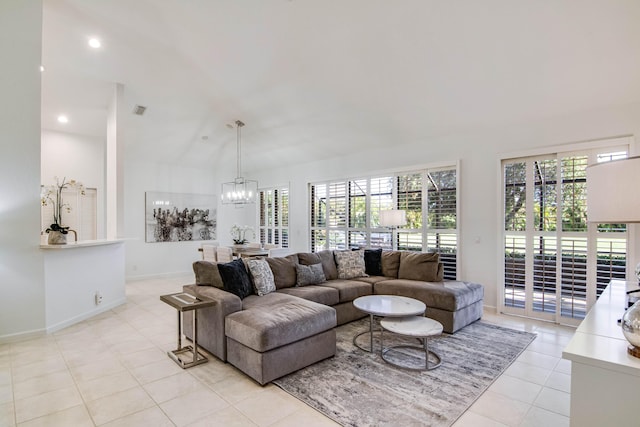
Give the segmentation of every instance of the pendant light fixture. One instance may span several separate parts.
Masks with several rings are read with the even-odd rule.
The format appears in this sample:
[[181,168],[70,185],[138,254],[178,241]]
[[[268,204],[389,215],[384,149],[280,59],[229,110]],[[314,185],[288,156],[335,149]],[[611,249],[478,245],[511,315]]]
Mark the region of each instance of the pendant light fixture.
[[238,205],[251,204],[256,202],[258,183],[254,180],[248,180],[242,177],[241,160],[241,128],[245,125],[241,120],[236,120],[235,123],[237,131],[237,174],[235,179],[231,182],[222,183],[222,194],[221,196],[223,204],[229,204]]

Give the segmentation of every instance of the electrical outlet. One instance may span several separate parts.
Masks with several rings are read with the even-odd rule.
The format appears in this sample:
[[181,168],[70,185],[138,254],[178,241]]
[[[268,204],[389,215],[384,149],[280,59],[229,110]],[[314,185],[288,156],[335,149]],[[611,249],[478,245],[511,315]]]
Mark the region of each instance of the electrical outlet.
[[95,296],[95,304],[98,305],[102,303],[103,297],[99,291],[96,291]]

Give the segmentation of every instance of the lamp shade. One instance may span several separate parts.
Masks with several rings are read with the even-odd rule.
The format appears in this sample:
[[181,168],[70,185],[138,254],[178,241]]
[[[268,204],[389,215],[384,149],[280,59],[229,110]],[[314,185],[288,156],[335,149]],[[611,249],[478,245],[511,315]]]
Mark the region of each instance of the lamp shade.
[[635,223],[640,222],[640,157],[632,157],[630,158],[599,163],[586,168],[587,183],[587,218],[589,222],[602,223]]
[[386,227],[394,227],[406,225],[406,211],[402,210],[385,210],[380,212],[380,225]]

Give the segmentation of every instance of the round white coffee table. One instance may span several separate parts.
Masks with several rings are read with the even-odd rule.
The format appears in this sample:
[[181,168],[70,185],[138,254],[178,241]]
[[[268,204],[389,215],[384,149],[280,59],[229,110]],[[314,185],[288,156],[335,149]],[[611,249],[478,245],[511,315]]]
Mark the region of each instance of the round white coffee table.
[[[370,295],[357,298],[353,301],[353,305],[358,309],[370,315],[370,320],[369,331],[365,331],[358,334],[353,338],[353,344],[357,347],[364,351],[373,352],[373,321],[374,316],[389,317],[403,317],[420,315],[424,313],[426,309],[426,305],[421,301],[407,297],[391,295]],[[356,342],[357,338],[366,333],[370,333],[370,347],[367,349],[361,346]]]
[[[438,354],[428,349],[428,338],[442,334],[443,329],[443,325],[437,321],[426,317],[416,316],[411,317],[397,318],[385,318],[380,321],[381,331],[381,357],[388,363],[402,368],[414,370],[429,370],[437,368],[441,363],[441,358]],[[424,367],[414,367],[395,362],[387,357],[387,353],[403,348],[406,349],[417,349],[425,352]],[[422,340],[423,346],[403,345],[393,346],[385,349],[383,343],[383,331],[385,330],[406,337],[413,337]],[[433,362],[430,364],[430,354],[433,358]]]

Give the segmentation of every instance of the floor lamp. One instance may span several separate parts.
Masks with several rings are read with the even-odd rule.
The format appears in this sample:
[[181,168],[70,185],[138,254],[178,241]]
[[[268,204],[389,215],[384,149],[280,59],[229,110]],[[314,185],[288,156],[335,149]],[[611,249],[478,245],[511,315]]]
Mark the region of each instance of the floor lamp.
[[[587,220],[592,223],[607,223],[611,224],[626,223],[640,223],[640,196],[637,191],[640,183],[640,157],[632,157],[630,158],[599,163],[586,168],[587,183]],[[631,344],[628,349],[629,354],[640,358],[640,301],[626,311],[622,319],[622,330],[625,337]],[[635,268],[636,276],[640,281],[640,263]]]
[[406,225],[406,210],[385,210],[380,212],[380,218],[379,220],[380,226],[387,227],[391,229],[392,239],[392,249],[395,250],[397,249],[396,239],[394,238],[395,230],[397,227]]

